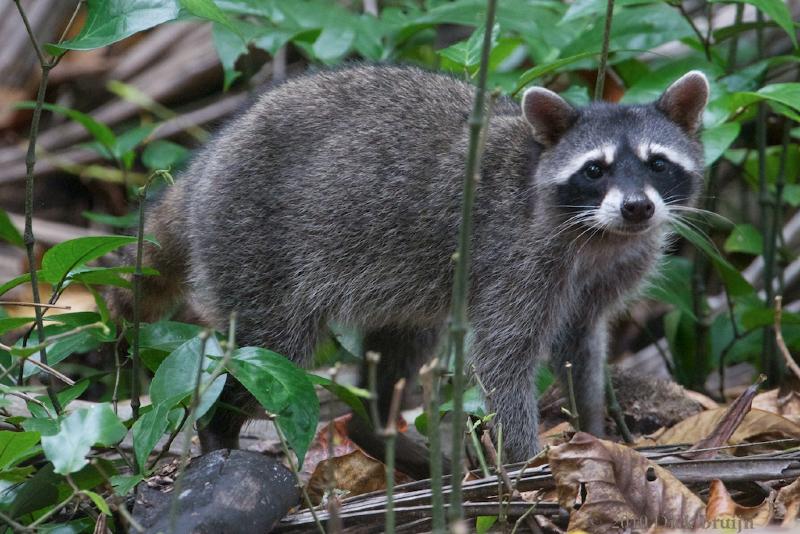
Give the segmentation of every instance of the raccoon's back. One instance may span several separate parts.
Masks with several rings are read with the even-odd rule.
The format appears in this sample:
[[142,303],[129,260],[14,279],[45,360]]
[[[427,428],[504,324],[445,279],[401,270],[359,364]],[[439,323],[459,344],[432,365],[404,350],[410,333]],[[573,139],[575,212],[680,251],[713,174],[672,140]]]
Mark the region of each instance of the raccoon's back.
[[[262,96],[250,110],[226,127],[193,167],[183,186],[192,230],[192,268],[196,288],[206,292],[206,303],[216,304],[234,294],[239,300],[260,298],[256,293],[268,286],[282,285],[294,294],[323,299],[348,298],[352,307],[366,306],[366,301],[354,302],[356,293],[368,301],[393,295],[425,293],[438,302],[443,299],[449,284],[450,258],[459,222],[460,185],[463,175],[473,88],[457,79],[412,68],[364,66],[312,74],[293,80]],[[513,104],[502,103],[494,114],[518,114]]]

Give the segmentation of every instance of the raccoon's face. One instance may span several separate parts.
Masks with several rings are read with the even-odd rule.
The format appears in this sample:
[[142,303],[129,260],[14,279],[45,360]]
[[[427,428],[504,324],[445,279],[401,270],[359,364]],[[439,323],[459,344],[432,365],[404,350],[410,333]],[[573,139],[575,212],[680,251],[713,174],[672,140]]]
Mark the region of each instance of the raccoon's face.
[[633,235],[660,228],[677,213],[690,208],[701,187],[703,163],[702,148],[696,136],[708,97],[708,83],[703,73],[692,71],[676,82],[653,104],[632,106],[597,104],[576,110],[554,93],[537,87],[526,92],[523,102],[524,116],[533,127],[536,139],[544,146],[536,171],[537,187],[548,192],[547,197],[564,216],[563,227],[589,227],[606,233]]

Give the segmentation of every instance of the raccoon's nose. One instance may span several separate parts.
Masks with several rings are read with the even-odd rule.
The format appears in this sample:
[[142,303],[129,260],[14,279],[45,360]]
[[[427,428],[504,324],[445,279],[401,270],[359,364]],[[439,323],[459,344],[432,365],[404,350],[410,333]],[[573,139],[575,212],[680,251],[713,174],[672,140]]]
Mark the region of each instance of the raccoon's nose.
[[621,207],[621,212],[624,219],[630,222],[637,223],[643,222],[649,219],[653,216],[655,209],[653,202],[647,196],[641,195],[628,195],[623,200]]

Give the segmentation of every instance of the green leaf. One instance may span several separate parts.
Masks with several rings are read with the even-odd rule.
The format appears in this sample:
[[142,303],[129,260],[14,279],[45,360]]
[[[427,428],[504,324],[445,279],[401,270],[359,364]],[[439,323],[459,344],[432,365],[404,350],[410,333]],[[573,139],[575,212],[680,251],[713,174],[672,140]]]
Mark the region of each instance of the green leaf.
[[83,211],[82,216],[90,221],[109,226],[115,228],[119,228],[123,229],[130,228],[137,226],[139,217],[138,212],[134,211],[126,215],[120,216],[114,216],[102,213]]
[[314,436],[319,416],[319,403],[315,393],[313,384],[305,372],[299,369],[283,356],[261,348],[247,347],[236,350],[228,367],[232,375],[247,388],[267,411],[278,416],[276,422],[286,437],[289,445],[295,452],[301,466],[309,445]]
[[730,1],[749,4],[754,6],[763,12],[768,15],[786,31],[792,41],[793,45],[797,48],[798,44],[796,37],[794,24],[791,13],[788,6],[788,2],[784,0],[709,0],[712,2],[726,2]]
[[713,243],[705,236],[685,224],[677,224],[672,227],[677,233],[689,241],[696,247],[706,254],[712,261],[712,263],[723,282],[732,296],[743,296],[753,294],[755,291],[751,284],[745,280],[739,271],[734,267],[724,258],[720,254]]
[[346,386],[333,382],[327,378],[309,373],[308,377],[312,383],[320,386],[332,393],[338,398],[352,408],[354,412],[368,422],[372,422],[366,410],[364,403],[361,399],[367,399],[371,396],[368,391],[351,386]]
[[[131,288],[132,286],[130,282],[120,276],[122,274],[131,274],[135,271],[135,267],[81,267],[72,271],[68,277],[68,280],[82,283],[88,285],[107,285],[126,288]],[[142,267],[142,274],[146,276],[154,276],[159,274],[157,270],[147,267]]]
[[177,18],[180,12],[178,3],[174,0],[88,0],[86,21],[80,32],[75,38],[57,45],[53,44],[46,45],[47,50],[51,53],[58,53],[68,49],[79,50],[87,50],[101,47],[114,43],[131,35]]
[[694,304],[691,281],[692,271],[692,263],[685,258],[673,256],[667,256],[661,263],[658,270],[649,282],[645,292],[645,297],[673,305],[692,320],[696,320],[693,308]]
[[[485,27],[481,26],[473,32],[467,40],[459,42],[447,48],[437,51],[438,54],[451,60],[463,67],[473,67],[480,64],[481,56],[485,34]],[[500,31],[500,24],[495,24],[492,30],[491,39],[490,50],[494,48],[497,44]]]
[[216,356],[221,357],[223,353],[218,341],[213,337],[209,337],[205,343],[205,352],[201,358],[200,353],[204,343],[198,336],[186,342],[173,351],[161,364],[155,374],[150,386],[150,397],[153,405],[166,404],[170,409],[194,392],[198,367],[202,365],[204,370],[215,363],[208,356]]
[[9,216],[4,210],[0,209],[0,240],[3,240],[13,245],[20,247],[24,247],[24,242],[21,234],[11,221]]
[[36,432],[28,432],[0,431],[0,471],[4,471],[17,465],[22,461],[30,457],[36,450],[35,446],[39,443],[40,435]]
[[111,516],[111,512],[109,506],[103,498],[98,494],[92,491],[88,490],[83,490],[82,493],[90,498],[100,512],[107,516]]
[[169,422],[167,415],[173,407],[164,403],[162,404],[154,405],[151,410],[143,414],[133,425],[131,429],[133,438],[133,444],[135,460],[141,472],[144,472],[148,458],[150,454],[167,429]]
[[59,486],[64,478],[54,473],[52,464],[45,464],[15,492],[13,499],[8,510],[8,515],[13,518],[20,517],[55,504],[59,496]]
[[190,13],[198,17],[223,25],[236,32],[236,28],[232,25],[230,20],[222,10],[217,6],[213,0],[179,0],[180,5]]
[[180,165],[189,157],[189,151],[184,147],[170,141],[164,140],[158,140],[150,143],[146,146],[142,154],[142,162],[150,171],[161,169],[171,169]]
[[706,165],[710,165],[720,158],[723,154],[738,137],[741,127],[740,123],[736,122],[730,122],[706,129],[701,132],[701,137],[704,149],[704,156]]
[[475,529],[478,534],[485,534],[490,531],[491,527],[495,524],[498,518],[497,516],[477,516],[475,524]]
[[[31,278],[31,273],[27,273],[14,278],[0,286],[0,296],[14,288],[25,283],[30,282]],[[37,273],[41,276],[41,270]]]
[[512,94],[516,94],[536,79],[549,73],[560,69],[568,65],[590,57],[596,56],[598,52],[581,52],[581,53],[560,59],[554,61],[543,65],[538,65],[528,70],[520,76],[517,87]]
[[61,474],[69,474],[77,471],[89,463],[86,457],[92,446],[96,444],[106,446],[114,445],[123,439],[127,431],[125,427],[115,414],[108,403],[102,403],[86,408],[78,409],[60,421],[58,434],[42,436],[42,446],[46,457],[53,463],[55,472]]
[[122,497],[126,496],[144,479],[144,475],[116,475],[109,478],[112,486],[116,494]]
[[[242,74],[235,69],[235,64],[239,57],[248,52],[247,43],[242,40],[242,38],[225,25],[218,24],[214,24],[212,32],[213,41],[214,45],[223,67],[224,77],[223,90],[227,91],[235,80]],[[149,168],[166,168],[164,167],[152,167],[146,163]]]
[[[86,114],[69,108],[52,104],[44,103],[41,108],[49,111],[67,116],[70,119],[82,125],[93,137],[93,138],[113,155],[113,147],[116,146],[117,139],[112,130],[106,125]],[[14,108],[21,109],[32,109],[36,107],[36,102],[25,101],[15,104]],[[109,157],[109,153],[104,156]]]
[[56,285],[62,282],[71,271],[118,248],[135,243],[138,239],[134,236],[89,236],[70,240],[57,244],[46,252],[42,261],[42,279],[50,283]]
[[760,255],[763,251],[763,239],[761,233],[753,225],[747,224],[736,225],[724,244],[725,251],[730,253],[735,252],[740,252],[755,255]]

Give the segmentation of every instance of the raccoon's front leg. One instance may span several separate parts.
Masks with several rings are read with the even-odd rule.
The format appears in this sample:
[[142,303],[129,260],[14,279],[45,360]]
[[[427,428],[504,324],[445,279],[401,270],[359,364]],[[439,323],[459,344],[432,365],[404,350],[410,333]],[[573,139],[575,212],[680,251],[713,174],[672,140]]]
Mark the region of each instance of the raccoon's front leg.
[[476,325],[471,361],[477,376],[486,390],[485,395],[489,411],[497,414],[493,423],[502,425],[503,445],[507,460],[513,462],[525,461],[540,450],[538,439],[538,410],[533,383],[535,364],[531,350],[531,338],[524,335],[509,335],[500,328],[483,329]]
[[577,320],[564,329],[562,334],[553,345],[551,353],[551,361],[554,369],[559,377],[563,393],[567,396],[567,371],[565,365],[569,361],[572,365],[571,371],[579,419],[580,430],[602,437],[605,430],[604,368],[607,354],[607,322],[602,319],[596,319],[592,322],[586,322],[582,324]]

